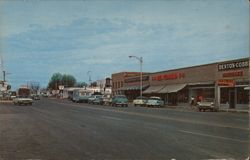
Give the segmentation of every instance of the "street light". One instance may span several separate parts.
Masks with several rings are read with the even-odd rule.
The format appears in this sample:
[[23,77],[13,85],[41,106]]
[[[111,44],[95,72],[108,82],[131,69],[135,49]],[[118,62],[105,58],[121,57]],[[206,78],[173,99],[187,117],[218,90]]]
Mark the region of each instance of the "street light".
[[90,76],[91,71],[88,71],[87,74],[89,77],[89,81],[91,87],[91,74]]
[[135,59],[139,60],[140,64],[140,73],[141,71],[140,80],[140,96],[142,100],[142,69],[143,57],[131,56],[128,57],[131,58],[137,58]]

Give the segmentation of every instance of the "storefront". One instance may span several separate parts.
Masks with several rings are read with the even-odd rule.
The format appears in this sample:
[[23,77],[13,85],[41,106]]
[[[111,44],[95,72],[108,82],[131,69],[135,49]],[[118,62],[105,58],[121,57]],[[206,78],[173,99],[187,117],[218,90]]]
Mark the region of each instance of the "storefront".
[[248,57],[243,59],[233,60],[229,61],[197,66],[178,69],[159,72],[154,73],[150,74],[149,83],[150,84],[149,88],[144,91],[142,95],[151,96],[158,96],[162,98],[165,102],[165,104],[174,105],[187,105],[191,102],[191,97],[194,97],[195,102],[203,100],[207,98],[215,100],[216,105],[222,109],[227,109],[231,108],[240,109],[248,109],[249,99],[249,89],[247,89],[249,86],[249,61]]
[[217,81],[217,85],[218,97],[217,95],[218,102],[218,106],[222,109],[249,109],[249,90],[245,89],[249,86],[249,59],[240,59],[242,60],[238,60],[221,63],[218,64]]
[[144,95],[157,96],[161,97],[164,100],[165,104],[172,105],[183,105],[187,106],[190,102],[192,97],[194,97],[196,102],[204,98],[215,98],[215,72],[216,64],[211,64],[207,65],[203,65],[191,67],[172,70],[164,71],[162,72],[152,73],[150,77],[150,87],[144,91]]
[[[120,88],[119,87],[119,91],[127,97],[129,101],[131,101],[140,96],[141,86],[141,76],[137,76],[139,75],[131,77],[126,77],[124,80],[124,86]],[[149,86],[149,75],[146,74],[148,73],[144,73],[142,77],[142,91],[146,90]]]

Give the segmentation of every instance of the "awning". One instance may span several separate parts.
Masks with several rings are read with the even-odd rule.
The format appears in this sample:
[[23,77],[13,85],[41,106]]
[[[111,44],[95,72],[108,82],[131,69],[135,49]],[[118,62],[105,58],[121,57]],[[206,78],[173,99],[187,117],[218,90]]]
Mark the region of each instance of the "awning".
[[212,85],[216,83],[213,81],[209,81],[207,82],[199,82],[189,83],[186,85]]
[[143,92],[144,94],[157,93],[159,92],[157,91],[159,91],[165,86],[162,85],[160,86],[151,86]]
[[243,89],[245,90],[250,90],[250,86],[248,86]]
[[162,89],[157,93],[172,93],[177,92],[185,87],[187,84],[174,84],[172,85],[167,85]]
[[[128,90],[140,90],[140,86],[136,85],[138,86],[125,86],[118,89],[119,90],[125,90],[123,91]],[[143,86],[142,87],[143,90],[148,87],[148,85],[145,85]]]

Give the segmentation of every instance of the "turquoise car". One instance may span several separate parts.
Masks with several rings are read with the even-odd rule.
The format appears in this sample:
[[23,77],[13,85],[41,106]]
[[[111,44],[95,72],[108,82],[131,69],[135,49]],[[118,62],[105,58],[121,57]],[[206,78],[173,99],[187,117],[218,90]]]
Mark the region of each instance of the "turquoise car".
[[113,97],[112,100],[111,105],[113,106],[117,106],[128,107],[128,100],[125,95],[117,95]]

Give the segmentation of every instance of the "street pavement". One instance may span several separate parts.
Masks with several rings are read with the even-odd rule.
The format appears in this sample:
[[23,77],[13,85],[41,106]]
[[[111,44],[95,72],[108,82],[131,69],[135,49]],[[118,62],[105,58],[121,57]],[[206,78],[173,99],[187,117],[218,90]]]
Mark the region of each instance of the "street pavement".
[[173,160],[227,159],[234,160],[246,159],[249,155],[249,114],[243,113],[213,112],[198,112],[191,110],[165,108],[125,107],[115,107],[85,104],[86,103],[74,103],[67,100],[53,99],[44,98],[32,104],[34,106],[15,106],[12,104],[0,104],[0,160],[106,160]]

